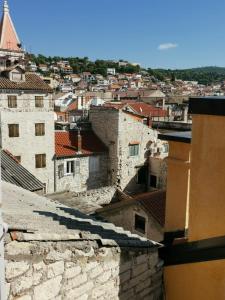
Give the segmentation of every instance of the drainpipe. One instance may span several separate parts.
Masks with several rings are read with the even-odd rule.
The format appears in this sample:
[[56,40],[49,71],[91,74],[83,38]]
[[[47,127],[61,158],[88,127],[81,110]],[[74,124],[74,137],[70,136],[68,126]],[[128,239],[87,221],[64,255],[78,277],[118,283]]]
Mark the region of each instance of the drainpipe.
[[[5,278],[5,270],[4,251],[4,236],[7,231],[7,225],[3,223],[2,216],[2,190],[1,171],[1,167],[0,169],[0,300],[6,300]],[[1,154],[0,156],[0,167],[1,165]],[[0,147],[0,154],[1,152],[2,151]]]

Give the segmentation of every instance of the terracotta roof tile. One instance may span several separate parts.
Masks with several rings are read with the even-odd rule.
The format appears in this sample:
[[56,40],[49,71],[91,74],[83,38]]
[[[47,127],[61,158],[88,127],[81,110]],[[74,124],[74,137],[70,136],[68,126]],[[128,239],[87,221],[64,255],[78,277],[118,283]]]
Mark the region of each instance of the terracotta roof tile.
[[[59,157],[74,156],[78,154],[77,145],[77,138],[78,132],[76,131],[57,131],[59,132],[55,132],[55,153],[57,157]],[[107,152],[107,148],[100,140],[92,131],[81,131],[82,143],[82,147],[81,154],[84,155],[90,155],[96,153],[100,153]]]
[[0,89],[4,89],[21,90],[30,90],[47,92],[52,93],[52,90],[49,85],[44,82],[39,76],[33,73],[27,73],[26,72],[25,77],[26,80],[22,82],[15,82],[11,81],[7,78],[2,76],[0,76]]
[[153,117],[165,117],[168,115],[166,110],[160,109],[162,108],[155,107],[146,103],[142,102],[136,102],[134,103],[129,103],[128,106],[135,112],[146,117],[150,116]]

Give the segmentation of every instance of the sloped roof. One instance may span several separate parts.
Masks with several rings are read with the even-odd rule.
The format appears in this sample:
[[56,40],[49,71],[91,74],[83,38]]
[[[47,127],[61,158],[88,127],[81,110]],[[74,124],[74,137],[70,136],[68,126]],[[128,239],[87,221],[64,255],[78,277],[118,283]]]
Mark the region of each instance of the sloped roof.
[[137,195],[133,197],[135,200],[140,202],[144,207],[154,218],[159,224],[163,227],[165,223],[165,212],[166,196],[166,192],[164,191],[156,191],[154,192],[150,192]]
[[141,247],[148,248],[159,247],[159,244],[129,232],[120,227],[117,227],[111,223],[98,221],[93,217],[84,214],[75,209],[70,208],[59,203],[30,192],[8,183],[2,183],[2,204],[3,219],[9,226],[9,230],[13,239],[19,241],[72,241],[75,243],[85,241],[97,241],[99,245],[113,247],[117,246],[124,247]]
[[136,113],[142,115],[146,117],[166,117],[168,114],[166,110],[164,110],[161,108],[156,107],[143,102],[136,102],[132,103],[129,103],[125,106],[128,107]]
[[26,73],[25,76],[25,81],[19,82],[15,82],[11,81],[7,78],[2,76],[0,76],[0,89],[4,89],[21,90],[30,90],[46,92],[52,93],[53,92],[50,86],[46,83],[37,75],[33,73]]
[[3,10],[3,14],[0,25],[0,48],[3,49],[7,49],[13,51],[22,51],[20,47],[20,41],[17,34],[13,23],[9,12],[9,9],[7,1],[5,0],[4,3]]
[[82,146],[81,153],[78,153],[78,145],[77,141],[78,131],[56,131],[55,134],[55,153],[57,157],[65,157],[69,156],[69,157],[77,155],[91,155],[95,153],[102,153],[107,152],[107,148],[99,138],[95,135],[93,131],[89,130],[88,130],[81,131]]
[[44,188],[44,184],[40,181],[26,169],[7,151],[3,150],[1,152],[1,177],[3,181],[8,182],[23,188],[30,191],[36,191],[41,190]]

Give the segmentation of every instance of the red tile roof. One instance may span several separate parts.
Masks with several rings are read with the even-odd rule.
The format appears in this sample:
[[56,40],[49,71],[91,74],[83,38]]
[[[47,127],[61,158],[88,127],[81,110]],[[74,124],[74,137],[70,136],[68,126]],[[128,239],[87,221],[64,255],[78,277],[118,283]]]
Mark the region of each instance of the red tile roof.
[[[78,132],[76,131],[59,131],[55,132],[55,153],[57,157],[61,157],[74,156],[78,154],[79,154],[77,148],[77,138]],[[100,153],[107,152],[107,148],[100,140],[92,131],[81,131],[82,143],[82,147],[81,154],[84,155],[90,155],[96,153]]]
[[76,100],[70,104],[69,105],[67,108],[67,111],[73,111],[78,109],[78,104]]
[[150,192],[137,195],[136,194],[133,198],[141,203],[146,210],[150,213],[161,226],[164,226],[165,224],[165,212],[166,196],[166,192],[164,191],[157,191],[155,192]]
[[25,76],[25,81],[23,82],[15,82],[11,81],[7,78],[2,76],[0,76],[0,89],[25,90],[31,90],[45,92],[52,93],[53,91],[50,86],[43,81],[38,75],[31,73],[26,73]]
[[142,115],[146,117],[165,117],[168,115],[167,111],[160,108],[158,108],[143,102],[136,102],[134,103],[129,103],[127,106],[131,108],[135,113]]

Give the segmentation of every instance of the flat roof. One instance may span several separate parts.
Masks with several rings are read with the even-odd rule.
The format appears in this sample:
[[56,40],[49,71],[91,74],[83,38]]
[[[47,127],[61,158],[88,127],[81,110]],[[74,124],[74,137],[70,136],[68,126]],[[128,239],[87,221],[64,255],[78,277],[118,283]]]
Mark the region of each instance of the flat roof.
[[187,131],[183,132],[172,132],[168,133],[160,134],[158,136],[159,139],[169,141],[173,141],[185,143],[191,143],[192,133],[191,131]]
[[189,100],[189,113],[192,114],[208,115],[212,115],[225,116],[225,97],[223,96],[209,96],[205,97],[191,97]]

